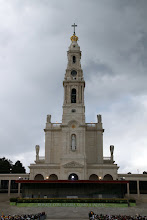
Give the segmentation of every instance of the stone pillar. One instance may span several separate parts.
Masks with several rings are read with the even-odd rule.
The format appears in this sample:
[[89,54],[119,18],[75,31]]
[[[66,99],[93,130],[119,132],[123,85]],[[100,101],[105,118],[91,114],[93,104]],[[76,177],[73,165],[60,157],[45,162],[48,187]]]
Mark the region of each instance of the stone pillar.
[[64,86],[64,105],[66,102],[66,86]]
[[102,127],[102,117],[101,115],[97,115],[97,161],[98,159],[97,163],[102,164],[103,164],[103,133],[104,131]]
[[127,184],[127,196],[129,199],[130,194],[129,185],[129,181]]
[[11,184],[11,180],[9,180],[8,185],[8,196],[10,197]]
[[82,104],[84,104],[84,86],[82,86]]
[[68,87],[68,95],[67,100],[68,98],[68,103],[71,103],[71,89],[69,85]]
[[76,99],[76,103],[79,103],[79,88],[80,87],[76,86],[76,93],[77,91],[76,96],[77,96]]
[[138,197],[140,197],[140,193],[139,184],[139,180],[137,180],[137,193]]
[[18,183],[18,197],[20,197],[20,189],[21,183]]

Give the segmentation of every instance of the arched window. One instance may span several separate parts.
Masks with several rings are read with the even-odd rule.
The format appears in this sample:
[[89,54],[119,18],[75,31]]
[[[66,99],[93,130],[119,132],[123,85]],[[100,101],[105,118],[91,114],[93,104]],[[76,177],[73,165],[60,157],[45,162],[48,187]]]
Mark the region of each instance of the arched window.
[[77,135],[73,134],[71,136],[71,150],[74,151],[76,150],[76,136]]
[[44,180],[44,178],[42,174],[37,174],[34,179],[35,180]]
[[71,103],[76,103],[76,89],[72,89],[71,94]]
[[73,56],[73,63],[76,63],[76,58],[77,57]]
[[68,180],[74,180],[72,181],[77,180],[78,180],[78,175],[74,173],[73,173],[69,175]]

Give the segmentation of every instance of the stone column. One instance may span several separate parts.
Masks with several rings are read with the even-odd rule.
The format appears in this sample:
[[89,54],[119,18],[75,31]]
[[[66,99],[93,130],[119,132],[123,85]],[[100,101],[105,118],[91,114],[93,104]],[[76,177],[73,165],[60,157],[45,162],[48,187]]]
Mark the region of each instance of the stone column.
[[76,86],[76,93],[77,91],[76,96],[77,96],[76,99],[76,103],[79,103],[79,88],[80,87]]
[[129,183],[127,183],[127,193],[128,199],[130,195],[129,184]]
[[9,180],[8,185],[8,196],[10,197],[11,184],[11,180]]
[[71,103],[71,89],[69,85],[68,87],[68,95],[67,100],[68,98],[68,103]]
[[140,193],[139,184],[139,180],[137,180],[137,193],[138,197],[140,197]]
[[82,86],[82,104],[84,104],[84,86]]
[[20,189],[21,183],[18,183],[18,197],[20,197]]

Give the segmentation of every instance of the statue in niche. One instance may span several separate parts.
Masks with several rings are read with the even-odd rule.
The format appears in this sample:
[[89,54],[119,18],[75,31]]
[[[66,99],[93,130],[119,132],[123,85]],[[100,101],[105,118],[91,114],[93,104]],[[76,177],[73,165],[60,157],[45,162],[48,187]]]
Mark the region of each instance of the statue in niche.
[[47,115],[47,123],[51,123],[51,115]]
[[72,151],[75,151],[76,149],[76,135],[74,134],[72,134],[71,139],[71,147]]
[[97,119],[98,123],[102,123],[102,119],[101,115],[97,115]]

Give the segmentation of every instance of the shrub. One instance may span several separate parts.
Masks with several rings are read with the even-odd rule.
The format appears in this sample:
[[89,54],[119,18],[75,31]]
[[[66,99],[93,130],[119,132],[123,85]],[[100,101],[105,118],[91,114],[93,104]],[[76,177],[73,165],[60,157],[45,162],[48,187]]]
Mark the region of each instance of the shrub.
[[17,198],[10,198],[10,202],[17,202]]
[[[12,198],[11,197],[10,202],[25,203],[122,203],[120,204],[128,203],[128,200],[127,199],[113,198],[105,198],[101,199],[95,198],[46,198],[48,199],[40,198]],[[134,203],[137,201],[130,199],[132,200],[129,200],[130,203]]]

